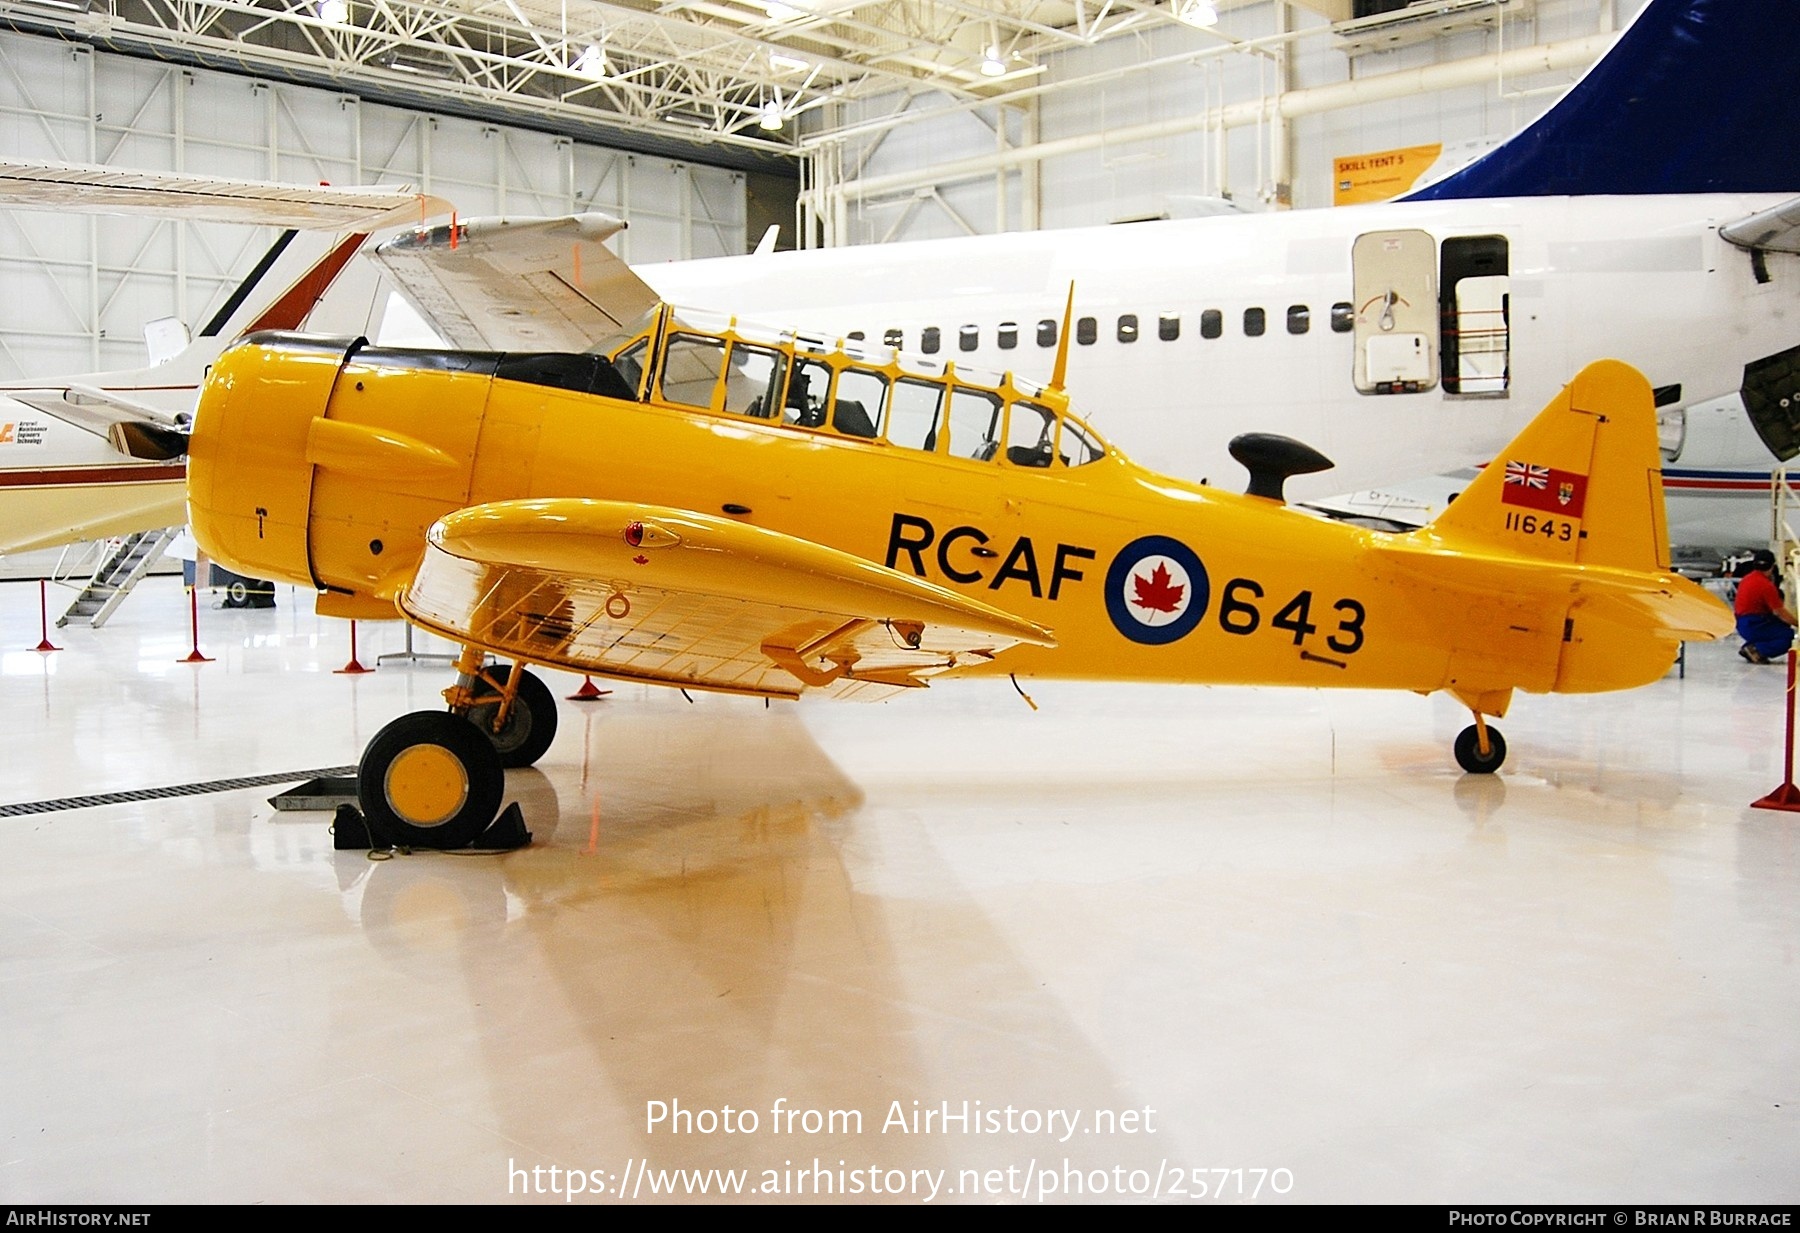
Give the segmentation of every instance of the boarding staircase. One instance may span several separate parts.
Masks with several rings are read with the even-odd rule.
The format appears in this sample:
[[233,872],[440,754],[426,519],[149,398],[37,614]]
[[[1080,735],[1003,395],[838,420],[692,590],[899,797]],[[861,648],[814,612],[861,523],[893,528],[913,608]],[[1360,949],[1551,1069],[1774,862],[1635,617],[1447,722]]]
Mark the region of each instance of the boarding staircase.
[[116,548],[104,556],[72,605],[56,622],[58,628],[80,623],[99,629],[179,535],[180,526],[135,533],[119,541]]

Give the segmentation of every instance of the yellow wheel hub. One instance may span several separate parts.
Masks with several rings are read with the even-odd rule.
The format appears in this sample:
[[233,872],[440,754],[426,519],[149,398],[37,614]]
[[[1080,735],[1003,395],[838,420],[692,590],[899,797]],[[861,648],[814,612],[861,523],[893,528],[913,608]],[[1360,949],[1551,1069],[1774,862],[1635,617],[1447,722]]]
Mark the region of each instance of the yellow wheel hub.
[[421,744],[404,750],[389,764],[384,782],[386,800],[395,813],[408,823],[417,826],[438,825],[454,817],[468,800],[470,783],[467,771],[452,753],[439,745]]

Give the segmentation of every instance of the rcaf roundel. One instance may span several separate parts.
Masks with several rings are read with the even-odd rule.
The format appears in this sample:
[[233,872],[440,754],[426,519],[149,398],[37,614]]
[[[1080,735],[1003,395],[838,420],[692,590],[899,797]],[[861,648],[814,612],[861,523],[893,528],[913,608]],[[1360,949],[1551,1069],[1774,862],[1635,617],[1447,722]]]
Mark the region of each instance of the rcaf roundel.
[[1141,644],[1160,645],[1175,641],[1193,631],[1205,614],[1209,598],[1209,581],[1204,567],[1197,555],[1181,542],[1167,536],[1145,536],[1131,542],[1116,555],[1106,575],[1105,596],[1110,619],[1122,635]]

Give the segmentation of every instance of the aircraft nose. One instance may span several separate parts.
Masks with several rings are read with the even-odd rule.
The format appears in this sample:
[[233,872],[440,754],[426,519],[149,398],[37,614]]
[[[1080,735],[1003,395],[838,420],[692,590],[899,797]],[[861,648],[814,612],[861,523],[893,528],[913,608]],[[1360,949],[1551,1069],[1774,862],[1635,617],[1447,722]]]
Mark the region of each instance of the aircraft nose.
[[307,530],[312,468],[306,458],[307,433],[314,418],[322,413],[352,340],[255,333],[228,350],[214,365],[201,394],[189,447],[189,512],[197,542],[209,556],[239,573],[311,585]]

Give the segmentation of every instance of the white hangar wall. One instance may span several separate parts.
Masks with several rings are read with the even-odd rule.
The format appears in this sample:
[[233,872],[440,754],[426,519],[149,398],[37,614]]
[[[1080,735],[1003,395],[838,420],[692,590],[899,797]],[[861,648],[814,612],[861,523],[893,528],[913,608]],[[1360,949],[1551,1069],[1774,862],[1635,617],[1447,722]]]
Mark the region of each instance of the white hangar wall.
[[[549,134],[452,117],[426,115],[318,89],[113,55],[33,35],[0,34],[0,155],[303,183],[408,184],[453,201],[462,215],[563,213],[591,209],[620,215],[632,224],[616,243],[626,259],[641,263],[745,252],[745,191],[742,173],[601,148]],[[26,377],[139,366],[144,362],[143,324],[174,315],[198,330],[275,238],[268,229],[0,209],[0,377]]]
[[[1286,66],[1268,55],[1194,55],[1221,43],[1210,34],[1171,27],[1053,56],[1037,81],[1046,88],[1031,103],[1007,108],[958,108],[944,95],[873,99],[847,105],[840,120],[852,132],[841,148],[824,147],[812,181],[826,242],[863,243],[1011,230],[1068,227],[1196,212],[1222,196],[1243,209],[1330,207],[1334,158],[1442,141],[1446,160],[1464,161],[1514,133],[1548,107],[1586,65],[1524,75],[1495,72],[1499,54],[1547,44],[1567,46],[1616,32],[1642,6],[1642,0],[1512,0],[1497,28],[1452,33],[1391,50],[1347,56],[1318,15],[1297,7]],[[1396,72],[1448,65],[1465,66],[1473,84],[1375,101],[1347,102],[1338,93]],[[1281,16],[1272,2],[1227,9],[1218,30],[1242,40],[1281,37]],[[1256,103],[1323,88],[1308,101],[1331,107],[1294,118],[1281,133],[1269,122],[1243,122]],[[879,124],[898,110],[932,119],[884,130]],[[1051,156],[1024,161],[1017,151],[1039,143]],[[1099,76],[1092,86],[1061,88],[1059,83]],[[1132,135],[1147,125],[1164,130],[1152,136]],[[1208,121],[1229,109],[1228,127]]]

